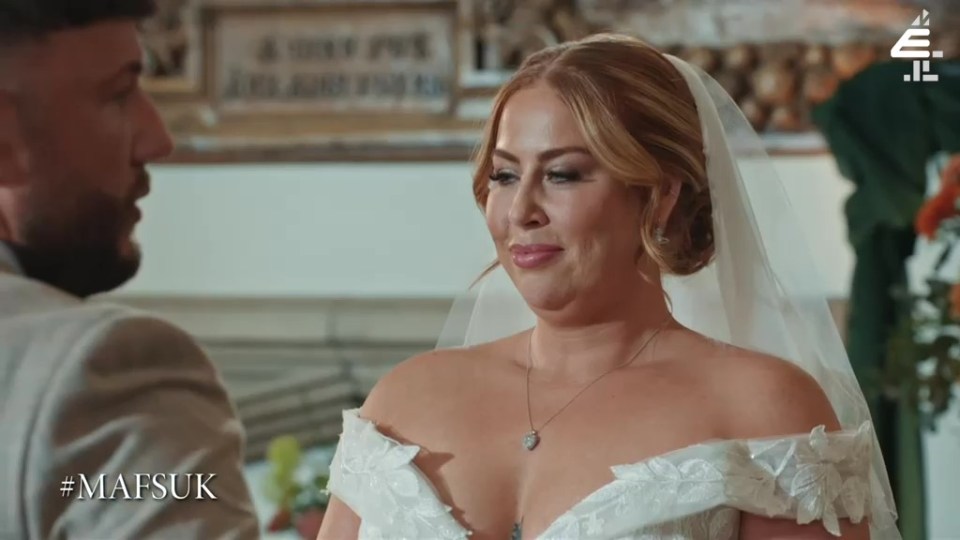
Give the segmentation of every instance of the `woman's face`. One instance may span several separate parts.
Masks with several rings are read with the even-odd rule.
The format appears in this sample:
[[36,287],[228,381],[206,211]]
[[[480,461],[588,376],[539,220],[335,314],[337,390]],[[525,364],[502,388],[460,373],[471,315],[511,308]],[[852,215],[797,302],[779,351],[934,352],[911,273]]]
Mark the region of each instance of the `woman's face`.
[[511,96],[503,111],[493,155],[488,198],[485,211],[488,226],[496,247],[499,260],[526,301],[533,309],[558,310],[576,304],[607,303],[639,279],[636,258],[641,242],[640,200],[637,192],[611,177],[588,151],[586,142],[571,112],[549,86],[539,83]]

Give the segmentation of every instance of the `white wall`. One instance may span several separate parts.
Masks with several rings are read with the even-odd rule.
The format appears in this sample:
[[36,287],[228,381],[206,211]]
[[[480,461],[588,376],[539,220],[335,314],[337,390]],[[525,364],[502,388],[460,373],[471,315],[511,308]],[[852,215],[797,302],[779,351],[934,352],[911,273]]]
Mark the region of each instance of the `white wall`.
[[[927,472],[926,479],[928,533],[930,540],[960,540],[960,515],[957,511],[957,486],[960,486],[960,467],[957,462],[960,451],[960,405],[955,401],[949,410],[938,420],[936,433],[929,433],[924,436],[924,459]],[[954,387],[954,392],[960,392],[960,385]]]
[[[143,271],[124,291],[139,294],[329,296],[450,296],[462,290],[492,259],[493,254],[482,217],[472,201],[469,164],[442,163],[434,164],[318,164],[211,166],[154,166],[153,193],[142,203],[146,215],[137,233],[146,251]],[[846,240],[840,207],[850,185],[839,178],[832,160],[826,157],[778,158],[777,165],[808,229],[810,246],[826,264],[828,293],[840,296],[846,293],[852,259]]]

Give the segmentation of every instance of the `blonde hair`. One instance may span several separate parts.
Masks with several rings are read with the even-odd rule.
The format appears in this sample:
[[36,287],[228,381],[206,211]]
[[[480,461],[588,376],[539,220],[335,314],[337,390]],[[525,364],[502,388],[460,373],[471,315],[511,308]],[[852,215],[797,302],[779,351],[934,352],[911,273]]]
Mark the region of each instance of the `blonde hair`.
[[[662,53],[640,40],[626,36],[599,34],[581,40],[548,47],[529,56],[496,95],[491,116],[476,155],[472,189],[481,211],[486,207],[493,152],[504,107],[513,94],[538,82],[545,82],[569,108],[586,139],[589,151],[615,179],[642,190],[644,203],[641,212],[643,252],[665,272],[678,275],[691,275],[708,264],[714,253],[712,210],[700,122],[693,97],[682,75]],[[681,188],[676,205],[666,223],[657,223],[657,210],[662,197],[662,188],[669,179],[679,180]],[[662,245],[655,240],[656,227],[661,227],[668,242]],[[499,264],[495,261],[482,275],[489,273]]]

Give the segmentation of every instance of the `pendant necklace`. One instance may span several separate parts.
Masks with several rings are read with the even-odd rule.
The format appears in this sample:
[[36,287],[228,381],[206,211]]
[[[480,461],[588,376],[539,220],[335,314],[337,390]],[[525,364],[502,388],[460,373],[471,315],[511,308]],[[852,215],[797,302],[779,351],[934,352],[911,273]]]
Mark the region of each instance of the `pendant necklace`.
[[[531,331],[528,346],[528,364],[526,374],[526,387],[527,407],[530,430],[523,436],[522,443],[524,448],[529,451],[533,451],[541,442],[540,432],[555,418],[561,413],[583,393],[594,384],[610,373],[631,364],[641,353],[657,334],[667,326],[670,319],[668,318],[641,345],[635,353],[624,364],[616,366],[605,372],[585,386],[558,411],[552,416],[538,429],[534,428],[530,402],[530,374],[532,367],[532,341],[533,331]],[[517,523],[514,527],[513,538],[519,538],[521,524]]]
[[510,540],[521,540],[522,536],[522,517],[519,523],[515,523],[511,535]]

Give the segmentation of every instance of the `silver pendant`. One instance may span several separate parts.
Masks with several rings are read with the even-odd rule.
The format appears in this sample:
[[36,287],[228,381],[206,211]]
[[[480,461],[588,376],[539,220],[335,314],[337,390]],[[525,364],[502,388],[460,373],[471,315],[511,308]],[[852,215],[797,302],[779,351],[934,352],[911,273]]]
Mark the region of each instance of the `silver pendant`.
[[524,436],[523,440],[523,444],[525,448],[529,451],[534,450],[540,442],[540,438],[537,432],[534,430],[529,432]]
[[511,540],[521,540],[522,534],[521,523],[515,523],[512,532],[511,536]]

